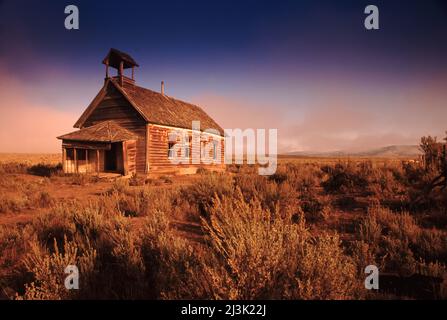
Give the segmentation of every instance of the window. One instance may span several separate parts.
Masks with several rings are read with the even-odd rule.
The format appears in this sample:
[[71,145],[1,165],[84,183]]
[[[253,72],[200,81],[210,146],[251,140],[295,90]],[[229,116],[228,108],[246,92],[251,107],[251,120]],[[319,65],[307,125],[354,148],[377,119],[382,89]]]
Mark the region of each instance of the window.
[[168,145],[168,158],[172,158],[176,155],[174,153],[175,149],[174,146],[175,146],[175,142],[169,142]]
[[189,137],[188,140],[184,146],[185,152],[185,156],[186,158],[190,158],[191,152],[191,137]]

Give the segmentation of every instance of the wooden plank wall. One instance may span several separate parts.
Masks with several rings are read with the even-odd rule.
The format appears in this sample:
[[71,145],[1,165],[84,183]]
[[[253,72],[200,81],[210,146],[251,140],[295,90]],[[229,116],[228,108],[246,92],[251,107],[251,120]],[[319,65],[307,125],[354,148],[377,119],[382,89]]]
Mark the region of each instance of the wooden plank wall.
[[137,148],[136,141],[134,140],[130,140],[125,142],[124,141],[123,153],[125,150],[126,154],[127,170],[127,174],[131,174],[136,173],[136,158]]
[[113,120],[120,125],[137,135],[135,154],[135,162],[137,173],[145,173],[146,167],[146,122],[139,114],[113,85],[109,85],[105,96],[97,107],[87,119],[83,126],[84,127],[88,127],[103,121],[109,120]]
[[[224,158],[224,141],[222,137],[220,137],[221,141],[221,158],[220,164],[212,164],[206,165],[202,163],[200,164],[192,164],[191,160],[193,156],[199,156],[201,140],[194,141],[192,138],[192,134],[190,130],[173,128],[152,124],[148,124],[148,150],[149,172],[150,174],[155,173],[194,173],[200,167],[206,168],[210,170],[215,170],[220,171],[225,169]],[[188,164],[184,163],[180,164],[174,164],[169,160],[168,155],[169,134],[177,130],[186,131],[189,137],[191,137],[191,156]],[[213,137],[209,137],[205,139],[210,142]],[[192,148],[192,144],[194,144],[195,149]]]
[[121,173],[124,174],[124,156],[123,151],[124,153],[123,147],[123,143],[117,143],[116,156],[116,170]]

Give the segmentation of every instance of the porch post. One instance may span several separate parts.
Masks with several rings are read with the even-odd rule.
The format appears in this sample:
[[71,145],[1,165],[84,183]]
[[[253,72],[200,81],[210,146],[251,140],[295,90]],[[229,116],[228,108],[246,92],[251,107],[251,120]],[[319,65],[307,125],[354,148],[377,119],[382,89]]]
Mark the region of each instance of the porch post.
[[64,147],[62,147],[62,158],[63,172],[66,173],[66,148]]
[[99,164],[99,160],[100,162],[99,157],[99,149],[97,149],[96,152],[96,169],[98,176],[99,174],[100,167]]
[[120,85],[123,86],[123,72],[124,74],[123,67],[123,61],[120,62],[119,71]]
[[107,61],[106,66],[106,79],[110,78],[109,77],[109,65]]
[[75,169],[75,173],[78,173],[78,167],[77,154],[77,150],[76,148],[72,149],[74,150],[74,161]]
[[88,153],[88,149],[85,149],[86,165],[86,173],[89,173],[90,170],[89,165]]
[[128,165],[127,154],[127,150],[126,141],[123,141],[122,144],[123,162],[123,172],[125,176],[128,175]]

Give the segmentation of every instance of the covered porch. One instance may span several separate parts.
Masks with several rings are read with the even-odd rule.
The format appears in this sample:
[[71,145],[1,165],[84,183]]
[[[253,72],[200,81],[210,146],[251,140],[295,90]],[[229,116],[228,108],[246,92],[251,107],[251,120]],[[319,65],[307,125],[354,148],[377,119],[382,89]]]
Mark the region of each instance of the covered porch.
[[112,121],[105,121],[90,127],[84,128],[74,132],[58,137],[62,142],[62,159],[63,169],[65,173],[113,173],[125,175],[131,174],[135,172],[136,144],[136,137],[130,132]]

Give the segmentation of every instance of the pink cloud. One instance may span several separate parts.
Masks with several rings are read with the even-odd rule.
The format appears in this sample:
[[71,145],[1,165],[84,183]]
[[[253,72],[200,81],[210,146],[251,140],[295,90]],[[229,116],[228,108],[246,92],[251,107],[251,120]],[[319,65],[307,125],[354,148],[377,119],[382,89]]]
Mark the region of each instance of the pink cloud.
[[22,84],[11,77],[3,77],[0,81],[1,85],[0,90],[1,103],[0,108],[0,152],[20,152],[33,153],[60,152],[61,148],[61,142],[55,138],[71,129],[78,116],[71,112],[59,110],[53,106],[47,105],[47,106],[35,103],[32,96],[25,96]]
[[296,107],[288,105],[267,105],[266,102],[212,94],[204,94],[196,98],[195,102],[199,104],[225,128],[278,128],[278,147],[280,152],[286,152],[302,150],[314,151],[363,150],[397,144],[418,144],[422,135],[436,135],[441,138],[447,128],[447,109],[445,105],[447,93],[443,88],[445,83],[441,78],[428,83],[402,88],[375,89],[370,91],[362,91],[353,84],[348,89],[343,83],[329,88],[322,88],[317,95],[311,93],[305,105],[296,103]]

